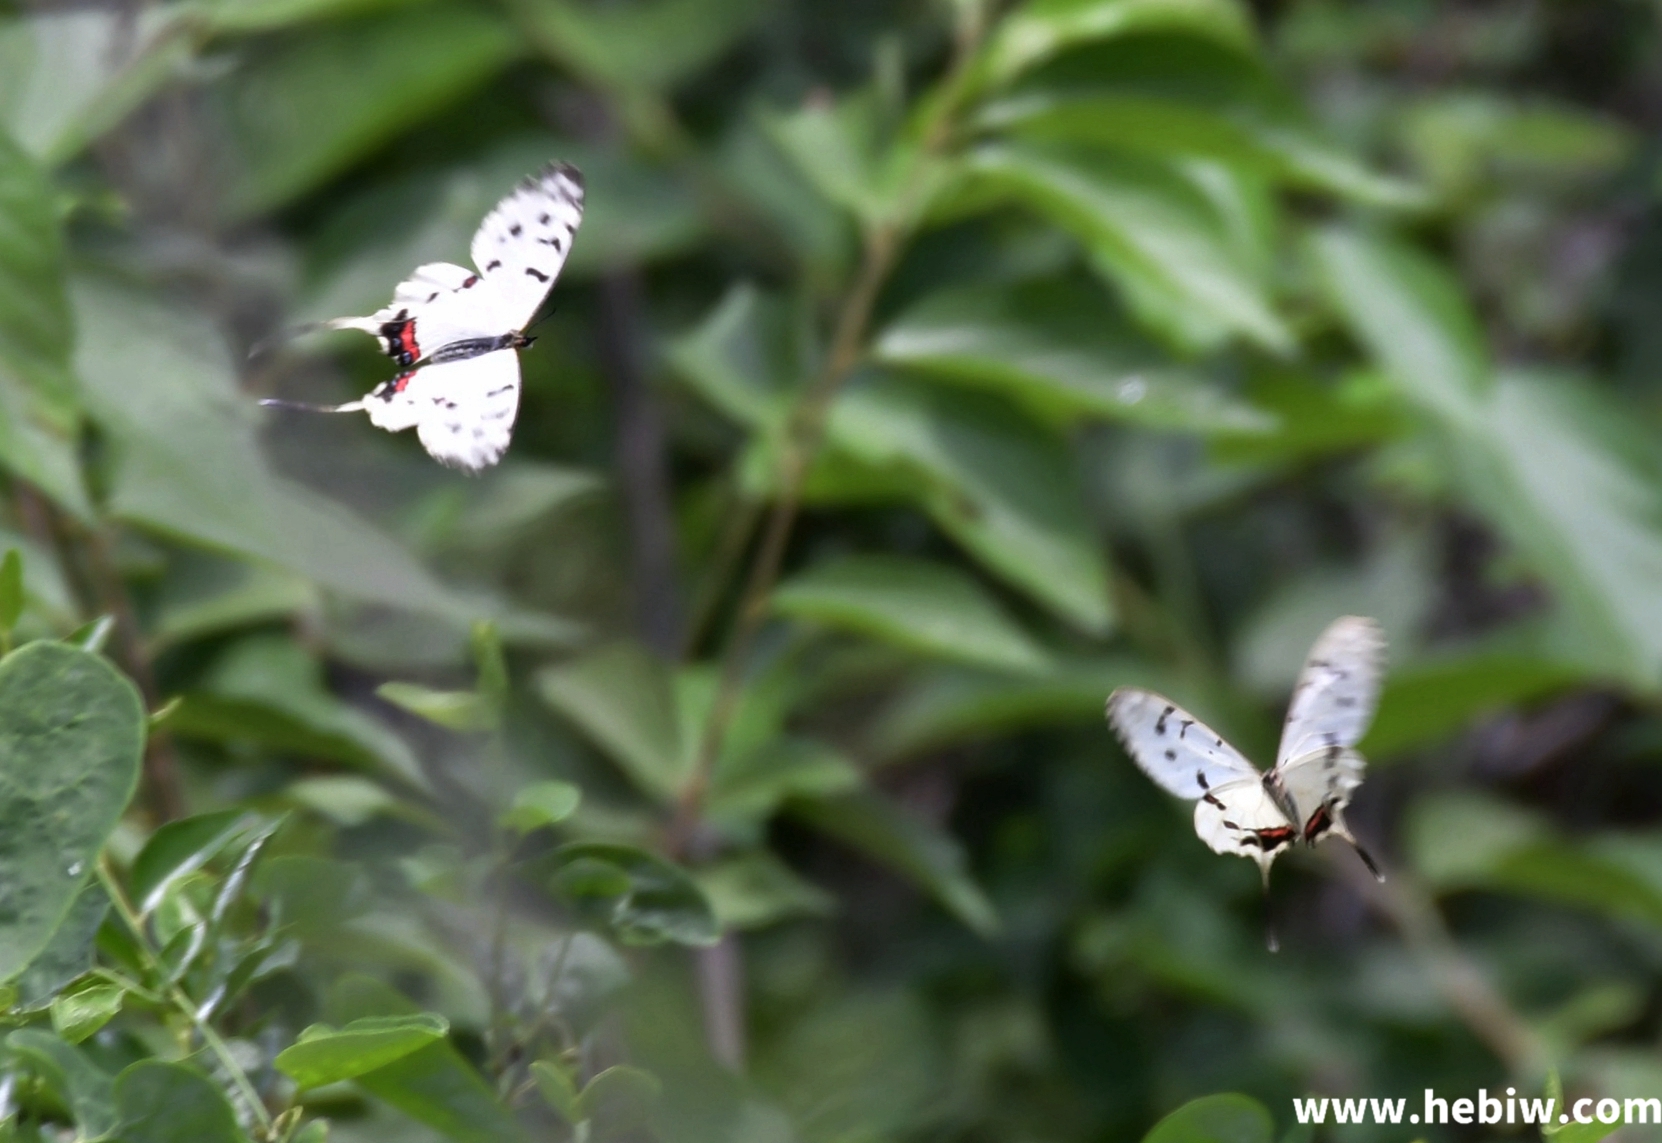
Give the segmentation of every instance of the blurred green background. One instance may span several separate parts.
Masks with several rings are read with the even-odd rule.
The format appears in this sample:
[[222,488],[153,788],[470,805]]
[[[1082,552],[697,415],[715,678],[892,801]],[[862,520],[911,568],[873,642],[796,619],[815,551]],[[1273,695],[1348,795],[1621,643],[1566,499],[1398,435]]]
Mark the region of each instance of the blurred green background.
[[[6,1138],[443,1140],[1070,1141],[1134,1139],[1190,1098],[1241,1091],[1224,1128],[1174,1127],[1164,1141],[1281,1138],[1294,1095],[1452,1097],[1561,1076],[1572,1094],[1662,1097],[1662,176],[1659,8],[1636,0],[933,0],[143,0],[0,5],[0,522],[0,629],[101,649],[139,688],[153,724],[135,801],[86,829],[106,864],[51,937],[63,963],[13,954],[0,1095]],[[519,178],[555,158],[585,172],[588,215],[531,350],[514,444],[500,467],[469,481],[363,421],[257,409],[255,397],[348,401],[391,374],[367,337],[342,333],[248,353],[294,324],[375,309],[419,262],[463,259],[477,221]],[[1281,860],[1265,903],[1252,863],[1213,856],[1102,726],[1107,691],[1129,682],[1170,693],[1266,765],[1304,649],[1340,613],[1378,617],[1392,660],[1351,824],[1392,875],[1376,890],[1342,846]],[[291,1052],[305,1026],[385,1018],[328,1067]],[[7,687],[44,659],[0,665],[0,733],[25,725]],[[1410,1139],[1409,1127],[1325,1127],[1322,1139]],[[33,885],[18,846],[0,845],[0,876]]]

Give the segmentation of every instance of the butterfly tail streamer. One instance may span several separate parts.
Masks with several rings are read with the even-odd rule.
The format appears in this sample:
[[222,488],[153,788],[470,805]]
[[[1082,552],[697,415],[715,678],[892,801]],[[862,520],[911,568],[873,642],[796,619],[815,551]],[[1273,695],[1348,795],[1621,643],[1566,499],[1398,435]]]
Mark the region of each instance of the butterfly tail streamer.
[[1353,838],[1345,837],[1363,863],[1378,883],[1386,882],[1386,877],[1370,854]]
[[261,406],[319,413],[340,413],[365,411],[366,407],[362,399],[339,405],[323,405],[292,401],[276,398],[263,398],[258,402]]
[[356,329],[374,334],[379,332],[379,324],[372,318],[361,318],[349,317],[306,323],[281,329],[255,342],[250,348],[247,355],[249,360],[267,355],[283,345],[314,333],[337,329]]

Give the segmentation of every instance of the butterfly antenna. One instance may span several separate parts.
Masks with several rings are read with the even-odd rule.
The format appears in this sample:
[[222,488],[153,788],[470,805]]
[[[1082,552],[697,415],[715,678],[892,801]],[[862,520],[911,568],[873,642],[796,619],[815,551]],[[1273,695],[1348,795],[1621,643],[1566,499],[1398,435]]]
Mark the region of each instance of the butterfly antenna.
[[364,407],[361,400],[340,405],[322,405],[292,401],[275,398],[263,398],[258,402],[261,406],[320,413],[339,413],[361,411]]
[[524,328],[521,333],[527,335],[533,330],[551,318],[558,310],[557,306],[550,306],[541,315],[536,317],[534,321]]

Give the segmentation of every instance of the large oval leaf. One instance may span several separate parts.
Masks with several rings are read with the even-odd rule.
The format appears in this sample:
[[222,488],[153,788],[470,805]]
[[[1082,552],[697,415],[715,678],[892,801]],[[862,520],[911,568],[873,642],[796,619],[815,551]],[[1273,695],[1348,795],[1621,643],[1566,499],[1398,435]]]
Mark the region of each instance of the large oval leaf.
[[0,981],[14,978],[46,945],[91,872],[103,844],[132,795],[138,778],[144,741],[144,713],[137,689],[100,656],[62,644],[42,642],[26,646],[0,661]]

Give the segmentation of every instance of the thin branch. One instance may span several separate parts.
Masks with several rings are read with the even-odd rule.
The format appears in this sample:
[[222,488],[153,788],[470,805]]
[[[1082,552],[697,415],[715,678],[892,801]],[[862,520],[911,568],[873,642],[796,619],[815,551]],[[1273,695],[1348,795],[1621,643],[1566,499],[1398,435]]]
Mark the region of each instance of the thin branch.
[[1412,953],[1420,960],[1434,984],[1466,1027],[1498,1057],[1515,1077],[1532,1077],[1544,1074],[1552,1055],[1539,1035],[1492,984],[1488,977],[1454,940],[1433,898],[1411,874],[1393,871],[1389,880],[1380,884],[1361,870],[1359,863],[1346,861],[1347,877],[1395,928]]
[[749,652],[765,618],[767,600],[778,577],[792,528],[798,515],[805,479],[823,437],[830,406],[859,361],[876,298],[897,254],[898,236],[891,228],[880,228],[868,239],[858,276],[842,308],[826,363],[812,387],[797,406],[788,427],[780,463],[779,492],[767,516],[760,545],[752,563],[724,659],[718,692],[702,735],[694,769],[683,791],[671,837],[684,844],[694,831],[725,736],[741,696],[743,674]]
[[676,548],[662,413],[649,381],[642,348],[647,336],[638,269],[619,267],[610,271],[601,279],[601,333],[599,348],[604,370],[608,376],[616,422],[616,465],[626,505],[632,557],[632,585],[638,630],[645,642],[662,656],[674,657],[681,643],[681,610],[677,587]]

